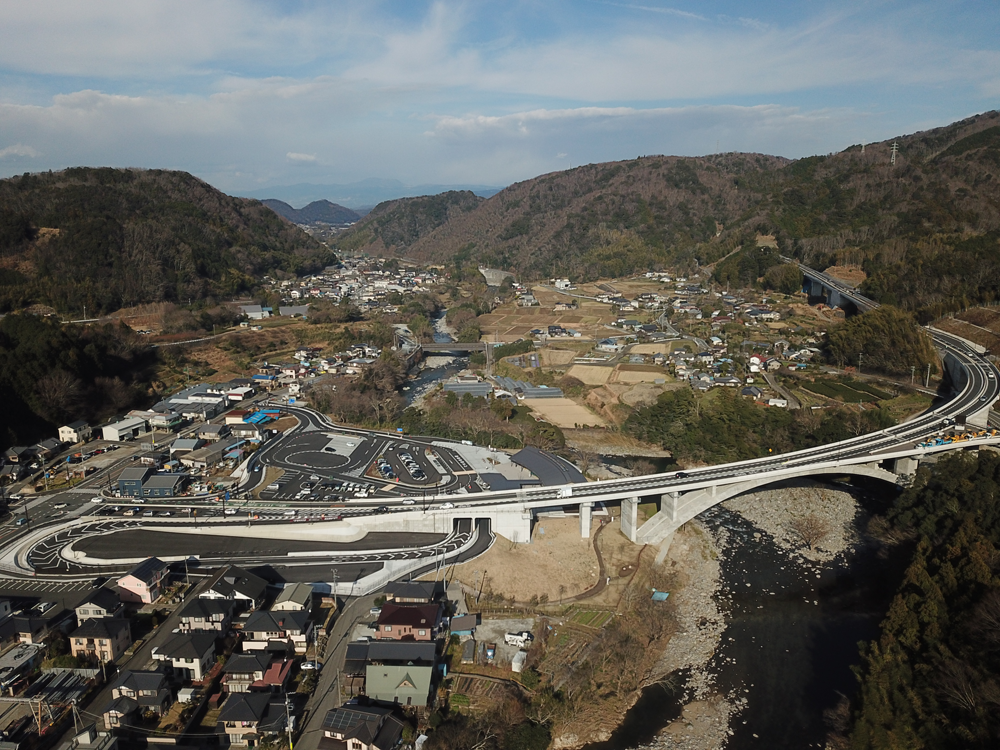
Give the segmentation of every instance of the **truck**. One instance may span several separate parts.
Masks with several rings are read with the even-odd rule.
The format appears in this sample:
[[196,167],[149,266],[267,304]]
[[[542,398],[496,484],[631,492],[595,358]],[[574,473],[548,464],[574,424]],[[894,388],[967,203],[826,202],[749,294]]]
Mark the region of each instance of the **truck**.
[[495,657],[496,653],[496,643],[487,643],[485,646],[485,653],[487,661],[493,661]]
[[505,642],[507,645],[514,646],[518,648],[522,648],[531,643],[534,639],[533,634],[525,630],[520,632],[512,633],[507,633],[505,636]]
[[573,493],[573,487],[562,487],[558,493],[558,497],[565,498],[572,497]]

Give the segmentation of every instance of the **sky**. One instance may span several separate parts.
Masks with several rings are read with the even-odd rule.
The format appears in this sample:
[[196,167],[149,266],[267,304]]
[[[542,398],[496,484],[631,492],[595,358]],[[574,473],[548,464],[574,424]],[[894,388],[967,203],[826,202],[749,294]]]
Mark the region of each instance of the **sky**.
[[699,155],[731,151],[761,152],[796,158],[937,127],[1000,106],[1000,7],[995,0],[936,0],[932,2],[778,0],[689,2],[574,0],[306,1],[212,0],[36,0],[0,3],[0,177],[80,165],[183,169],[232,194],[297,183],[346,183],[375,177],[408,183],[502,185],[578,165],[654,154]]

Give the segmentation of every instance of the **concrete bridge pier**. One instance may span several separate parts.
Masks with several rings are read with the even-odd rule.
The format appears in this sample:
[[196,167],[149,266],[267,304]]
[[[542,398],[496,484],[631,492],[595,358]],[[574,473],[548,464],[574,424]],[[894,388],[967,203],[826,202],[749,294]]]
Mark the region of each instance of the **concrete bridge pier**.
[[584,502],[579,505],[580,533],[582,539],[589,539],[592,527],[592,515],[593,503],[589,502]]
[[898,476],[909,476],[915,474],[919,464],[918,458],[912,457],[903,457],[895,460],[893,464],[893,472]]
[[678,507],[680,499],[680,493],[676,492],[666,492],[661,497],[661,504],[659,514],[663,515],[665,519],[670,521],[671,523],[676,521],[678,516]]
[[639,497],[622,498],[621,505],[621,510],[620,525],[622,533],[633,543],[636,541],[636,535],[638,528],[638,513]]

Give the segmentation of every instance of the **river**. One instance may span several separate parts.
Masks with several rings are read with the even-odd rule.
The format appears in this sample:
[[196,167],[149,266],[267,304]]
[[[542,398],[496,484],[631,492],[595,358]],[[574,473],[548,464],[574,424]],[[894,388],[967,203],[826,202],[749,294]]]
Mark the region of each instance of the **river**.
[[[443,363],[439,365],[430,367],[424,366],[417,375],[407,382],[406,400],[408,405],[412,405],[414,401],[424,394],[438,382],[454,376],[469,366],[468,356],[450,357],[433,356],[425,358],[425,362],[439,360]],[[431,320],[435,331],[433,335],[434,343],[449,343],[454,341],[445,319],[446,314],[443,310]]]
[[[874,546],[861,544],[832,564],[813,563],[794,557],[739,514],[718,506],[699,517],[716,535],[726,537],[719,599],[723,602],[728,622],[715,655],[708,666],[720,694],[745,698],[746,706],[734,716],[726,749],[824,747],[827,730],[822,714],[844,696],[852,696],[858,686],[850,666],[859,662],[858,642],[874,639],[904,570],[901,555],[882,560]],[[638,747],[665,748],[672,745],[652,740],[660,730],[680,715],[680,697],[656,684],[646,690],[609,741],[587,745],[583,750],[631,750]],[[885,497],[869,497],[864,504],[884,502]],[[675,682],[683,684],[683,677],[675,676]]]

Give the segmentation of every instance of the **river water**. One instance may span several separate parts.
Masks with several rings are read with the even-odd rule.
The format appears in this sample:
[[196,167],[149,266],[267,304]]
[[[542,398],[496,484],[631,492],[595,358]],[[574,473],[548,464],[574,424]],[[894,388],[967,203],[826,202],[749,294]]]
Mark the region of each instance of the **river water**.
[[[469,366],[468,356],[446,358],[442,357],[435,357],[435,359],[451,359],[447,363],[432,367],[425,367],[413,378],[406,383],[409,390],[405,392],[407,404],[411,405],[416,399],[440,381],[454,376]],[[433,337],[435,343],[449,343],[455,341],[447,328],[445,318],[446,313],[442,311],[431,320],[435,330]]]
[[[823,747],[827,731],[822,712],[835,706],[842,696],[852,696],[858,686],[850,666],[859,662],[858,642],[874,639],[901,577],[904,560],[880,558],[875,547],[862,545],[830,564],[805,563],[776,546],[770,537],[738,514],[719,507],[699,517],[710,528],[726,537],[720,596],[729,623],[708,669],[720,693],[746,699],[746,706],[733,717],[727,749]],[[587,745],[584,750],[629,750],[647,745],[660,730],[680,715],[680,696],[655,685],[647,689],[609,741]],[[670,747],[654,743],[650,747]]]

